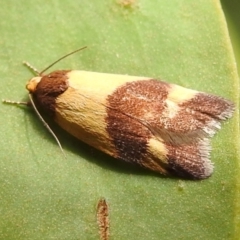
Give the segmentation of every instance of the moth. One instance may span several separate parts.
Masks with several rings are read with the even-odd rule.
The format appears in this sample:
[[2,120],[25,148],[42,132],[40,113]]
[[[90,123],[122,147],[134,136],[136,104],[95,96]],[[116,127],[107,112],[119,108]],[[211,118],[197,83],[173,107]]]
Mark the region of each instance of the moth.
[[74,70],[59,70],[43,75],[46,69],[36,76],[30,79],[26,86],[32,100],[32,105],[38,106],[51,116],[58,125],[77,138],[114,158],[126,161],[165,175],[175,175],[186,178],[195,179],[203,179],[209,177],[213,171],[213,165],[210,159],[210,144],[209,140],[220,128],[222,121],[231,117],[234,110],[234,104],[230,101],[221,97],[210,94],[189,89],[173,84],[147,77],[143,77]]

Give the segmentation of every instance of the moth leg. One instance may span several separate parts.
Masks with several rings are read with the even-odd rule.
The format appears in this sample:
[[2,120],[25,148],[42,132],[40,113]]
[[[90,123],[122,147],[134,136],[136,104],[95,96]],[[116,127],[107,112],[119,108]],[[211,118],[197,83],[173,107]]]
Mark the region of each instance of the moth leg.
[[18,105],[22,105],[26,106],[31,107],[32,105],[30,101],[26,102],[18,101],[7,100],[3,99],[2,102],[8,104]]

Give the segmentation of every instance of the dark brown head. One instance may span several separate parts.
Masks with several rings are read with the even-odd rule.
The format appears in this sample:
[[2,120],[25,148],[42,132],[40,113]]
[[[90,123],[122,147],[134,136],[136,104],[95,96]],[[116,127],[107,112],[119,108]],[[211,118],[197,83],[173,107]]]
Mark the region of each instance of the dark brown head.
[[61,70],[59,71],[55,71],[44,76],[40,76],[30,79],[26,86],[26,89],[30,92],[28,93],[32,94],[34,99],[41,108],[51,115],[54,115],[56,98],[61,94],[66,91],[68,87],[68,83],[67,76],[68,71]]

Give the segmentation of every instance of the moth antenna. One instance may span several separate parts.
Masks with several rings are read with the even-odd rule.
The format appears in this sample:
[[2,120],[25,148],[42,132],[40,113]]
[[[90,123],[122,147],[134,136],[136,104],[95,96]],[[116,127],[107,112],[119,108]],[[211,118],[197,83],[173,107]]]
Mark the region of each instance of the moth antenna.
[[47,67],[39,73],[40,76],[46,71],[54,65],[63,59],[73,54],[86,48],[88,47],[86,46],[83,47],[78,49],[65,55],[54,62]]
[[43,118],[37,109],[34,102],[31,94],[29,94],[29,98],[32,106],[34,109],[34,110],[38,116],[41,121],[42,121],[44,125],[52,135],[55,139],[61,150],[65,158],[66,156],[64,152],[60,142],[57,137],[49,126]]
[[38,76],[40,76],[40,72],[34,67],[29,63],[25,61],[23,61],[23,64],[29,68],[31,70]]

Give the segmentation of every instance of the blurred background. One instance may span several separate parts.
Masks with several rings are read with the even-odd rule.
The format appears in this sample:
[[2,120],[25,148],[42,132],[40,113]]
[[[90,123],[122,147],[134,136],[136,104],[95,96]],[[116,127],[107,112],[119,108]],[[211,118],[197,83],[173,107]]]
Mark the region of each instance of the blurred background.
[[226,18],[228,26],[229,32],[231,39],[238,67],[238,73],[240,76],[240,1],[238,0],[221,0],[222,7],[224,11]]

